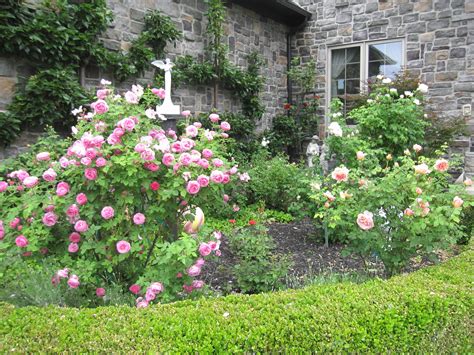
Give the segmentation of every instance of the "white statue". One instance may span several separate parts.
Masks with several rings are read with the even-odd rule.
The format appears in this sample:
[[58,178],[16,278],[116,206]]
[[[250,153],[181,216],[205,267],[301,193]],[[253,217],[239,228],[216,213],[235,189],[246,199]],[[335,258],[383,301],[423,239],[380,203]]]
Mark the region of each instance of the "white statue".
[[307,162],[308,167],[312,168],[314,165],[313,161],[314,157],[315,157],[319,156],[320,152],[319,144],[319,137],[316,135],[314,135],[311,140],[311,141],[308,145],[306,150]]
[[161,106],[156,106],[156,113],[164,115],[168,114],[171,115],[178,115],[181,113],[180,106],[172,104],[171,95],[171,72],[174,65],[168,57],[165,61],[159,60],[153,61],[151,64],[165,71],[165,98]]

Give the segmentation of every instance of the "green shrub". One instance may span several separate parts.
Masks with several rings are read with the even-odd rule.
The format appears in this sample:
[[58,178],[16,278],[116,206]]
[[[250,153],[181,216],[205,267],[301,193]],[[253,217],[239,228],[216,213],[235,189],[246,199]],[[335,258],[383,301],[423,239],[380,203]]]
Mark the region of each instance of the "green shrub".
[[108,307],[82,310],[53,307],[40,308],[32,307],[19,309],[7,304],[1,305],[0,320],[0,352],[126,352],[219,353],[261,353],[265,352],[286,353],[320,352],[347,353],[371,352],[376,353],[468,353],[473,351],[472,330],[474,311],[472,288],[474,254],[472,244],[467,252],[441,265],[427,268],[411,274],[398,276],[388,280],[374,280],[358,285],[347,283],[309,287],[305,289],[249,296],[235,295],[223,298],[181,302],[138,310],[127,307]]

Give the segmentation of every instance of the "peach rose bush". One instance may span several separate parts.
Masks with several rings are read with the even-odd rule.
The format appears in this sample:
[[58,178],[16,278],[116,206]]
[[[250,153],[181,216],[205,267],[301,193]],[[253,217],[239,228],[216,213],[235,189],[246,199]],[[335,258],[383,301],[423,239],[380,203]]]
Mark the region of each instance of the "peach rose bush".
[[470,185],[470,180],[460,185],[449,184],[449,161],[440,157],[436,158],[426,158],[421,155],[421,145],[416,145],[411,149],[405,151],[405,155],[399,158],[388,156],[392,164],[367,168],[364,162],[365,152],[355,153],[355,158],[359,160],[359,165],[354,165],[350,169],[344,166],[336,167],[325,179],[313,183],[314,198],[321,207],[314,217],[329,231],[329,238],[336,239],[346,244],[345,252],[369,258],[377,257],[383,262],[387,274],[391,275],[401,272],[408,264],[411,258],[419,256],[436,259],[436,251],[448,248],[463,236],[463,227],[460,223],[465,207],[474,206],[473,199],[465,192],[465,185]]
[[204,283],[200,278],[202,268],[207,258],[219,256],[220,232],[207,229],[204,224],[206,209],[223,204],[224,188],[227,184],[242,183],[237,166],[224,158],[222,154],[230,125],[211,116],[212,129],[204,129],[197,123],[187,126],[182,133],[161,129],[160,124],[165,117],[158,115],[153,108],[163,96],[163,90],[146,88],[135,85],[123,95],[116,95],[107,82],[103,82],[104,86],[97,93],[97,100],[91,104],[89,110],[81,108],[74,111],[78,118],[78,124],[72,128],[73,141],[61,157],[53,157],[48,151],[40,152],[31,163],[32,170],[12,170],[0,184],[0,259],[6,261],[21,258],[29,263],[41,264],[41,260],[46,259],[57,265],[57,271],[52,274],[50,287],[67,287],[67,292],[74,292],[98,301],[107,297],[108,287],[115,285],[136,298],[136,307],[144,307],[153,302],[165,302],[195,294],[204,288]]

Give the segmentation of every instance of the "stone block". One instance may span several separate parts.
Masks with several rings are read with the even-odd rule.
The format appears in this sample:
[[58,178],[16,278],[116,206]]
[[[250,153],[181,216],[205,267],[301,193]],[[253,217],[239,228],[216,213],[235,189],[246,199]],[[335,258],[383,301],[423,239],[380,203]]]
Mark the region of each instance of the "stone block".
[[363,41],[368,39],[368,34],[367,30],[362,30],[364,31],[358,31],[353,33],[353,41]]
[[413,23],[407,24],[406,28],[406,32],[409,33],[425,33],[426,31],[426,24],[422,22],[416,22],[418,23]]
[[419,41],[422,42],[432,42],[434,40],[435,34],[434,32],[426,32],[428,33],[423,33],[419,35]]
[[13,58],[6,58],[0,57],[0,76],[9,76],[13,77],[16,75],[15,66],[15,62]]
[[452,49],[451,49],[449,54],[449,58],[465,58],[466,54],[466,48],[454,48]]
[[436,73],[435,78],[436,81],[454,81],[456,80],[458,76],[458,72],[452,71],[448,71],[450,72],[446,72]]
[[449,27],[449,20],[445,19],[441,20],[428,21],[427,27],[428,31],[432,31],[440,29],[445,29]]
[[413,14],[408,14],[403,16],[403,23],[410,23],[417,22],[419,19],[419,14],[417,13],[411,13]]
[[413,11],[416,12],[420,13],[421,12],[426,12],[431,10],[432,8],[432,0],[419,0],[414,3],[414,6]]
[[348,23],[352,21],[352,13],[347,12],[343,12],[341,13],[336,15],[336,23],[342,24],[343,23]]
[[139,21],[143,21],[145,14],[145,12],[137,9],[131,8],[130,11],[130,17],[132,20]]

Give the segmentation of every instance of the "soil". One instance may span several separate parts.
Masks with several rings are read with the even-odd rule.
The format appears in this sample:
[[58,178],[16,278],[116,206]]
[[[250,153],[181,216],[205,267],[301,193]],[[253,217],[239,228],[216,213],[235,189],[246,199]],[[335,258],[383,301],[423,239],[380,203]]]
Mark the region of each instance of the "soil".
[[[310,219],[286,224],[282,223],[273,223],[268,225],[269,233],[273,238],[276,246],[273,252],[277,254],[287,255],[292,262],[286,279],[291,281],[288,286],[293,286],[306,278],[332,274],[347,275],[358,275],[361,279],[373,277],[385,277],[383,265],[376,257],[366,263],[359,256],[342,256],[343,244],[331,244],[326,248],[320,231],[316,229]],[[221,257],[216,260],[206,263],[203,268],[203,279],[211,289],[225,293],[234,292],[239,292],[235,279],[232,274],[232,267],[238,263],[238,258],[230,248],[225,235],[221,240]],[[427,260],[416,259],[411,262],[404,272],[410,272],[434,263]],[[447,253],[441,253],[437,256],[442,260],[448,259],[451,255]]]

